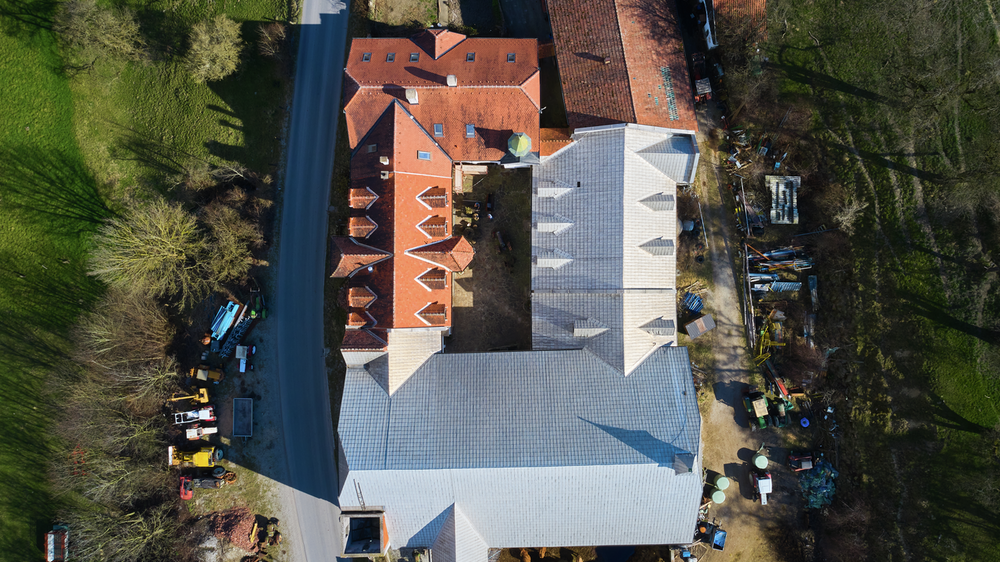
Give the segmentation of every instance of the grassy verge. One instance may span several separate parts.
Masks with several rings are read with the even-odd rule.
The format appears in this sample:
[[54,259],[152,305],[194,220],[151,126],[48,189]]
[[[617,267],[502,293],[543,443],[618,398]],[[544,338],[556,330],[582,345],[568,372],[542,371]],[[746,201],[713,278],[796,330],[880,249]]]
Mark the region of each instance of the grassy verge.
[[[215,164],[240,163],[265,173],[272,172],[280,158],[280,131],[288,88],[287,63],[260,57],[252,44],[261,23],[288,18],[289,7],[284,1],[254,0],[228,6],[134,1],[128,4],[138,13],[143,33],[155,54],[150,61],[129,64],[98,58],[92,66],[64,55],[50,29],[54,3],[10,3],[0,9],[0,77],[4,85],[4,111],[0,116],[0,150],[3,156],[0,195],[6,213],[0,219],[0,305],[4,318],[0,335],[0,428],[0,527],[0,550],[13,559],[41,559],[41,535],[51,524],[61,500],[51,497],[45,474],[56,447],[47,432],[60,409],[59,390],[45,386],[49,370],[69,354],[66,333],[81,312],[92,306],[103,290],[85,273],[89,236],[115,205],[106,202],[134,196],[146,188],[162,190],[171,184],[166,178],[193,160],[205,160]],[[182,68],[184,38],[191,23],[223,11],[243,22],[243,36],[250,41],[240,72],[221,82],[207,85],[193,83]]]
[[[821,281],[820,344],[842,349],[831,357],[826,385],[837,394],[837,417],[843,429],[841,489],[821,545],[831,559],[998,560],[996,507],[1000,505],[995,428],[1000,421],[995,398],[1000,390],[997,366],[1000,301],[996,291],[996,177],[980,173],[1000,130],[992,114],[997,84],[968,82],[998,55],[994,27],[985,6],[962,1],[905,8],[870,1],[847,6],[830,0],[808,3],[776,2],[770,5],[770,76],[778,104],[763,96],[749,103],[764,106],[790,105],[813,117],[789,134],[791,150],[818,162],[821,173],[812,175],[810,198],[825,203],[808,208],[813,220],[831,225],[843,202],[823,198],[838,191],[865,204],[852,229],[809,240]],[[896,48],[905,34],[923,37],[918,51]],[[933,69],[923,64],[932,58],[941,64]]]

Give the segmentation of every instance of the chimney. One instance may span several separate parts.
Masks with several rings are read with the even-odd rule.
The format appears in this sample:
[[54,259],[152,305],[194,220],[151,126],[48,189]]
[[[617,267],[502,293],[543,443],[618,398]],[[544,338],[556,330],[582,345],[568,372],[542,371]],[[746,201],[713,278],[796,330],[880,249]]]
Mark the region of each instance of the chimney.
[[451,74],[453,75],[447,75],[446,82],[448,87],[457,87],[457,79],[456,75]]
[[387,165],[389,164],[389,160],[387,156],[381,156],[379,162],[383,165]]
[[417,90],[413,88],[407,88],[405,91],[406,98],[409,104],[414,105],[418,104],[418,97]]
[[604,60],[604,64],[606,65],[610,64],[611,60],[610,57],[605,57]]
[[388,171],[381,171],[380,177],[382,178],[380,179],[389,179],[390,176],[390,172]]

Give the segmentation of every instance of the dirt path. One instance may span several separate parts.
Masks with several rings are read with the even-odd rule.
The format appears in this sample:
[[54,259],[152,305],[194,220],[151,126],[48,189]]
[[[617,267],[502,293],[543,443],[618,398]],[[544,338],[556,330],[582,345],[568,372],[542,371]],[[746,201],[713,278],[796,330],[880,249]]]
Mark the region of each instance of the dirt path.
[[[718,116],[713,108],[699,110],[699,141],[702,161],[697,188],[703,203],[714,285],[707,295],[706,303],[717,325],[713,338],[714,364],[711,369],[714,374],[713,397],[703,407],[703,458],[710,475],[714,472],[726,475],[732,481],[725,503],[711,508],[710,517],[717,517],[729,534],[725,552],[710,552],[699,559],[713,562],[729,560],[798,560],[800,556],[789,555],[783,545],[788,544],[801,514],[797,482],[790,472],[777,464],[784,462],[787,450],[780,448],[780,436],[773,430],[752,433],[748,428],[746,415],[741,406],[742,390],[748,386],[749,366],[740,301],[732,266],[732,256],[738,250],[728,238],[731,205],[723,197],[728,195],[715,151],[709,148],[707,132],[712,130]],[[754,502],[747,465],[750,459],[762,442],[768,446],[775,491],[766,507]]]

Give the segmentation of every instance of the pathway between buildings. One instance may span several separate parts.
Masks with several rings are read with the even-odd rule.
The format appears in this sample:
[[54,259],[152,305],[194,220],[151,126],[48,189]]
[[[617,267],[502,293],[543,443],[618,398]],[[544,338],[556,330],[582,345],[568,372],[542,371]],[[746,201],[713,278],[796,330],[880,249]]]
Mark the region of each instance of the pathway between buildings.
[[[698,192],[702,202],[714,284],[706,300],[717,325],[713,338],[714,364],[714,396],[703,409],[703,458],[706,469],[727,475],[732,482],[724,504],[712,507],[711,516],[718,518],[729,533],[725,552],[712,552],[708,561],[739,560],[784,560],[776,551],[776,544],[797,514],[797,483],[788,471],[776,466],[774,461],[784,461],[784,452],[777,448],[781,441],[773,429],[751,433],[742,403],[742,390],[748,386],[750,360],[745,345],[746,339],[732,259],[739,250],[738,241],[729,240],[730,223],[733,219],[727,197],[726,177],[708,136],[718,125],[718,112],[712,108],[698,107],[699,137],[702,163],[699,171]],[[753,501],[753,490],[749,479],[748,462],[762,442],[770,447],[775,491],[767,507]]]

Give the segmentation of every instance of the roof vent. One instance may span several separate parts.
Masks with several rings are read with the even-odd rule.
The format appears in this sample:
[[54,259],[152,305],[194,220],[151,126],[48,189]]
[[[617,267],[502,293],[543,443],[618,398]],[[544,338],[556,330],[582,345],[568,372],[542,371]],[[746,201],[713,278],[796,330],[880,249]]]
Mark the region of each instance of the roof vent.
[[384,179],[389,179],[390,175],[390,172],[388,171],[381,171],[381,179],[386,180]]
[[604,64],[607,65],[611,63],[611,58],[609,57],[605,57],[604,60]]
[[601,322],[593,318],[589,318],[585,320],[575,320],[573,326],[573,336],[579,338],[588,338],[597,336],[607,332],[609,328]]
[[457,87],[457,79],[456,75],[450,74],[451,75],[447,75],[446,80],[447,86],[452,87]]
[[405,95],[407,100],[409,104],[414,105],[418,104],[418,97],[417,90],[413,88],[407,88],[405,91]]
[[386,156],[381,156],[379,160],[382,165],[389,165],[389,158]]

